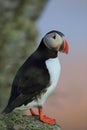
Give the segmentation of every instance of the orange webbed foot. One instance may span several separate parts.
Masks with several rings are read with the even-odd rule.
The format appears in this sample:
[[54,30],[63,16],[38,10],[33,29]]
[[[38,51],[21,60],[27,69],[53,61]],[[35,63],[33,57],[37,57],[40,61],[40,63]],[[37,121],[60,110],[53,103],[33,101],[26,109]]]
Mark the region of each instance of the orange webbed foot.
[[46,116],[42,114],[42,108],[37,109],[39,110],[39,117],[41,121],[48,124],[55,125],[56,124],[56,120]]
[[56,124],[56,120],[51,118],[44,115],[40,118],[41,121],[48,124],[55,125]]

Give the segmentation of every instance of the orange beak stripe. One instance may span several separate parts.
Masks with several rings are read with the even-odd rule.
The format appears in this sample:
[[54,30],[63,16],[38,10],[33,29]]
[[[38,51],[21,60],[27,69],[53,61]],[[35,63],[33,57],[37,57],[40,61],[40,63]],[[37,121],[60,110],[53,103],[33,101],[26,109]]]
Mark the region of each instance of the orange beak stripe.
[[64,50],[63,48],[62,52],[68,54],[69,48],[68,43],[64,37]]

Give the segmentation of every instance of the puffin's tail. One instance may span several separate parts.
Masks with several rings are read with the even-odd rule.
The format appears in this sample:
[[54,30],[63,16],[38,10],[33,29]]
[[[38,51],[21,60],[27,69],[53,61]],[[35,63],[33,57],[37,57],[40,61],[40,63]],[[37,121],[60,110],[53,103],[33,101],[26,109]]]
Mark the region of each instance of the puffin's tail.
[[10,113],[13,109],[9,103],[8,103],[6,107],[2,110],[1,114],[6,113],[4,114]]
[[7,104],[6,108],[0,113],[5,113],[5,114],[9,113],[14,109],[9,108]]
[[17,107],[18,107],[24,104],[25,104],[26,106],[27,102],[31,101],[29,98],[29,96],[21,94],[15,99],[15,100],[10,103],[8,103],[8,104],[4,110],[3,109],[2,113],[7,113],[5,114],[9,113]]

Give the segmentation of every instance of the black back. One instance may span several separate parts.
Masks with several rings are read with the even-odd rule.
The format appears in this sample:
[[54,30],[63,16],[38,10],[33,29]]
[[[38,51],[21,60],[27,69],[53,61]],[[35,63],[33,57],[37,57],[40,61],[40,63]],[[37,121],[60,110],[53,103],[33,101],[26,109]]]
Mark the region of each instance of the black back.
[[[37,95],[41,94],[41,92],[45,90],[48,86],[50,81],[50,76],[48,71],[46,67],[45,61],[50,58],[54,58],[57,57],[57,52],[49,49],[44,45],[43,40],[43,38],[38,48],[25,62],[20,68],[17,73],[15,77],[12,85],[11,94],[7,107],[4,111],[4,112],[7,111],[7,113],[13,110],[14,108],[23,104],[25,104],[25,105],[30,102],[34,99],[36,99]],[[9,110],[5,110],[8,108],[10,108]]]

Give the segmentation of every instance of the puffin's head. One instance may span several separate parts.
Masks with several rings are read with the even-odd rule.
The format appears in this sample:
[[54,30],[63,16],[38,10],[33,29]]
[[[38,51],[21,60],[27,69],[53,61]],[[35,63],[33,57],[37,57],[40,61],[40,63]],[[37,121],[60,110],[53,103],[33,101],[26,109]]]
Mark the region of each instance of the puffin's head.
[[48,32],[44,37],[43,39],[44,43],[48,48],[53,50],[62,52],[67,54],[69,49],[68,44],[64,36],[64,34],[58,31],[53,30],[53,31]]

